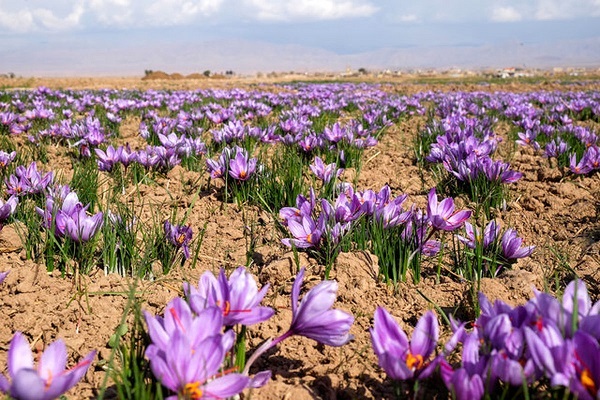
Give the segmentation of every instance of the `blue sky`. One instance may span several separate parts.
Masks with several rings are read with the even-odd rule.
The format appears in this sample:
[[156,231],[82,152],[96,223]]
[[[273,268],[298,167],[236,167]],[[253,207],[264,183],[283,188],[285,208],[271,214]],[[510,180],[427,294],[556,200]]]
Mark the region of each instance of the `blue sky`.
[[[440,46],[462,47],[499,44],[508,42],[532,44],[600,38],[600,0],[411,0],[193,0],[0,0],[0,73],[7,68],[19,68],[19,59],[24,65],[33,62],[31,52],[40,51],[75,54],[83,48],[105,51],[153,42],[164,46],[223,40],[242,40],[322,49],[337,54],[350,54],[373,51],[383,48],[402,48]],[[29,54],[24,48],[32,49]]]

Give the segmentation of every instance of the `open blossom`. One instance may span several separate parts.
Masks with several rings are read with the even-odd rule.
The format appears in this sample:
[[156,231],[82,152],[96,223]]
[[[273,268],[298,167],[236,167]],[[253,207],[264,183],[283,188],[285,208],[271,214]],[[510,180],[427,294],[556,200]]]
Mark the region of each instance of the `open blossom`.
[[392,379],[403,380],[428,377],[435,368],[430,368],[428,360],[436,346],[439,334],[439,326],[435,316],[430,310],[418,322],[413,333],[410,343],[405,333],[395,321],[388,311],[381,307],[377,307],[374,318],[374,326],[370,330],[374,352],[378,356],[379,364]]
[[244,371],[246,375],[254,361],[268,350],[289,337],[296,335],[303,336],[329,346],[343,346],[354,338],[349,332],[350,328],[354,321],[354,316],[341,310],[332,308],[337,296],[337,282],[328,280],[321,282],[307,292],[302,299],[298,302],[305,270],[303,266],[297,275],[292,288],[291,299],[292,321],[288,330],[280,336],[274,339],[269,339],[254,352],[246,364]]
[[222,365],[227,354],[235,342],[235,333],[231,330],[221,334],[223,323],[222,311],[217,307],[208,307],[195,314],[184,300],[177,297],[168,304],[165,310],[164,317],[154,316],[147,312],[144,313],[152,343],[146,348],[146,356],[150,362],[150,367],[154,375],[163,385],[178,394],[167,398],[174,400],[179,398],[190,399],[204,399],[225,398],[237,395],[251,383],[249,376],[237,373],[221,374]]
[[45,400],[56,399],[74,386],[85,374],[97,352],[92,351],[75,366],[69,369],[65,369],[67,360],[67,349],[63,341],[59,340],[47,346],[35,368],[33,355],[28,342],[20,332],[16,332],[11,342],[8,353],[8,370],[10,378],[10,383],[4,375],[0,375],[0,391],[17,400]]
[[229,166],[229,175],[233,178],[240,181],[245,181],[251,178],[254,174],[256,170],[257,162],[257,158],[250,158],[246,151],[242,149],[239,149],[236,154],[235,158],[231,159]]
[[184,282],[184,291],[192,309],[197,313],[207,307],[214,306],[219,307],[223,313],[223,325],[232,326],[237,324],[252,325],[269,319],[275,312],[272,308],[260,305],[269,287],[268,283],[259,290],[252,275],[245,267],[238,267],[231,275],[228,280],[222,267],[217,278],[208,270],[200,277],[197,288]]
[[325,228],[325,221],[323,213],[322,215],[316,222],[309,216],[302,215],[300,222],[289,218],[287,227],[294,237],[292,238],[286,238],[282,239],[282,243],[290,247],[293,245],[299,248],[306,248],[318,246]]
[[431,223],[434,228],[446,231],[451,231],[456,229],[463,225],[465,221],[469,219],[471,215],[471,211],[466,210],[456,211],[453,198],[447,198],[439,202],[437,196],[435,188],[432,188],[428,196],[427,214]]
[[18,197],[13,195],[5,202],[0,199],[0,229],[2,229],[3,223],[15,212],[18,202]]
[[187,259],[190,257],[189,244],[192,238],[193,232],[191,226],[187,225],[176,225],[172,224],[168,221],[164,221],[164,229],[167,241],[173,245],[178,248],[182,248],[184,254],[184,258]]

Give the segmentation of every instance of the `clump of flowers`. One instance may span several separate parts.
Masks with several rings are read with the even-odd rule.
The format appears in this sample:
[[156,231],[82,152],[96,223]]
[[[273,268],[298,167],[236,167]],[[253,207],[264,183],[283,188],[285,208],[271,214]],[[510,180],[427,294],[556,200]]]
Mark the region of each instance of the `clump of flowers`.
[[228,199],[231,195],[241,203],[249,199],[252,186],[255,181],[257,166],[257,159],[251,156],[245,149],[235,145],[233,148],[225,147],[217,160],[209,159],[206,160],[207,169],[212,179],[221,179],[225,184],[225,194]]
[[[232,349],[237,340],[233,326],[255,324],[269,319],[275,310],[259,305],[268,289],[268,284],[259,291],[253,277],[242,267],[238,267],[228,279],[222,269],[217,279],[210,271],[202,274],[197,287],[185,283],[184,288],[188,302],[178,297],[168,303],[163,317],[144,312],[151,342],[146,351],[153,374],[166,387],[180,397],[197,399],[214,397],[221,398],[234,396],[248,387],[259,387],[267,383],[271,375],[271,371],[262,371],[253,376],[249,376],[251,366],[258,357],[287,338],[296,335],[308,337],[326,345],[339,346],[346,344],[352,337],[348,332],[355,318],[341,310],[331,309],[337,295],[337,283],[333,281],[324,281],[308,291],[300,302],[299,296],[304,274],[304,267],[298,273],[292,289],[292,322],[288,330],[277,338],[268,340],[254,352],[248,361],[232,368]],[[245,359],[245,349],[236,348],[235,354]],[[244,329],[239,334],[246,335]]]
[[[379,364],[391,378],[397,381],[412,382],[427,378],[437,371],[454,398],[479,400],[485,396],[509,392],[517,397],[530,396],[538,390],[546,392],[549,387],[561,397],[571,394],[583,399],[598,398],[600,385],[600,348],[597,324],[600,317],[600,303],[592,304],[585,284],[580,280],[574,280],[566,287],[561,301],[547,293],[535,292],[533,298],[524,305],[513,307],[497,299],[493,304],[482,294],[478,295],[482,313],[468,330],[467,324],[451,319],[453,334],[443,346],[441,352],[432,358],[433,350],[437,343],[437,322],[431,311],[420,319],[409,343],[406,335],[385,310],[377,309],[375,316],[375,324],[371,330],[373,347],[379,358]],[[454,353],[459,353],[460,361],[456,362]]]
[[[502,234],[500,226],[496,221],[492,220],[485,227],[482,232],[480,228],[474,226],[468,222],[465,223],[465,236],[459,235],[455,235],[459,242],[465,245],[467,251],[459,246],[455,246],[454,258],[460,273],[471,279],[470,273],[476,272],[475,278],[480,278],[484,276],[496,277],[504,268],[509,267],[519,259],[530,256],[533,252],[536,246],[532,245],[528,246],[523,246],[523,239],[517,236],[517,231],[513,228],[508,228]],[[460,267],[470,266],[474,267],[475,271],[461,271]],[[466,256],[470,260],[465,260]]]
[[21,165],[17,167],[14,174],[9,176],[5,182],[7,187],[7,192],[8,194],[20,196],[38,194],[43,193],[46,188],[53,182],[54,176],[52,171],[42,174],[37,168],[36,162],[32,162],[28,167]]

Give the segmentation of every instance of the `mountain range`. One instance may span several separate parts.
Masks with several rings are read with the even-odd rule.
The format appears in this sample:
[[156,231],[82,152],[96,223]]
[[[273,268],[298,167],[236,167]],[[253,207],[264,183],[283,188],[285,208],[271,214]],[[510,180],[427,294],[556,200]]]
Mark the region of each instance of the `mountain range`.
[[230,70],[238,74],[254,74],[258,72],[338,72],[363,68],[370,70],[445,69],[449,68],[480,69],[518,67],[548,69],[554,67],[600,67],[600,37],[595,38],[547,43],[530,43],[508,42],[498,44],[422,47],[418,46],[397,48],[389,47],[361,53],[341,54],[319,48],[288,44],[275,44],[257,41],[235,40],[187,41],[172,43],[166,38],[150,42],[141,40],[108,45],[82,39],[73,41],[65,40],[49,44],[43,40],[6,47],[0,51],[0,73],[11,72],[21,76],[142,76],[145,70],[160,70],[170,73],[178,72],[184,74],[207,71],[220,72]]

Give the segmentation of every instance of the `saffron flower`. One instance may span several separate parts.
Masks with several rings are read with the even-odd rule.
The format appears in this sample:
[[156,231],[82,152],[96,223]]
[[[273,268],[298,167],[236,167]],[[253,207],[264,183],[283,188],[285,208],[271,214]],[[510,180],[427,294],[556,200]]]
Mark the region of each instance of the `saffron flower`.
[[300,290],[302,285],[305,268],[301,268],[292,287],[291,302],[293,318],[288,332],[282,336],[298,335],[310,338],[320,343],[332,346],[341,346],[352,340],[353,336],[349,334],[349,330],[354,320],[353,316],[343,311],[331,308],[336,298],[338,285],[336,281],[327,280],[320,283],[307,292],[300,302],[298,301]]
[[440,230],[449,231],[455,230],[463,225],[465,221],[469,219],[471,215],[471,211],[466,210],[456,211],[453,198],[447,198],[438,203],[438,200],[435,188],[432,188],[428,196],[427,214],[433,227]]
[[189,244],[192,238],[193,232],[191,226],[187,225],[172,225],[167,219],[164,223],[164,229],[167,241],[178,248],[182,248],[184,255],[184,259],[188,259],[190,257]]
[[324,184],[328,184],[333,177],[337,178],[342,174],[343,170],[342,168],[337,168],[336,163],[325,165],[322,159],[317,156],[314,161],[314,163],[309,166],[311,170],[318,178],[322,180]]
[[235,179],[241,181],[245,181],[251,178],[256,171],[257,159],[255,158],[250,158],[245,150],[241,149],[237,149],[235,158],[230,160],[229,169],[229,175]]
[[83,208],[70,214],[60,210],[56,217],[56,226],[64,226],[64,234],[74,241],[80,243],[90,241],[93,236],[99,231],[103,224],[103,213],[100,212],[90,216],[87,215],[85,208]]
[[406,334],[395,321],[388,311],[381,307],[377,307],[374,318],[374,326],[370,330],[374,352],[378,356],[379,364],[392,379],[403,380],[428,377],[434,370],[435,365],[428,363],[429,358],[436,346],[439,334],[439,327],[435,315],[430,311],[422,316],[416,326],[412,336],[412,340],[409,342]]
[[303,336],[317,341],[322,344],[338,347],[344,345],[353,339],[353,335],[349,334],[349,330],[354,321],[354,317],[350,314],[340,310],[331,308],[337,296],[337,282],[328,280],[323,281],[308,291],[299,303],[298,299],[305,271],[304,266],[299,272],[292,287],[291,299],[292,317],[291,325],[285,333],[274,339],[269,339],[255,351],[247,362],[243,374],[248,374],[251,366],[257,358],[268,350],[289,337],[296,335]]
[[38,365],[34,367],[33,355],[27,340],[20,332],[16,332],[11,342],[8,353],[8,370],[11,381],[9,382],[4,375],[0,375],[0,391],[17,400],[45,400],[56,399],[74,386],[85,374],[97,352],[93,350],[75,366],[67,370],[65,369],[67,360],[67,350],[64,342],[60,339],[48,346],[41,356]]
[[193,311],[198,313],[207,307],[216,306],[223,311],[223,324],[227,326],[233,326],[238,324],[251,325],[262,322],[270,318],[275,313],[272,308],[260,305],[269,287],[268,283],[259,290],[251,273],[247,271],[245,267],[238,267],[230,276],[228,280],[222,267],[217,278],[208,270],[200,277],[197,288],[186,282],[183,285],[186,296]]
[[299,248],[307,248],[315,246],[318,246],[324,231],[325,225],[325,220],[323,214],[316,223],[310,216],[303,215],[301,221],[302,222],[292,219],[288,219],[288,228],[294,237],[295,238],[286,238],[282,239],[282,243],[289,247],[293,245]]
[[167,305],[164,317],[154,316],[147,312],[144,313],[148,328],[148,332],[152,342],[146,350],[146,356],[149,360],[152,372],[163,385],[178,394],[167,398],[173,400],[180,398],[190,399],[225,398],[238,394],[250,384],[250,377],[236,373],[223,374],[220,372],[225,356],[235,342],[235,333],[231,330],[224,334],[221,333],[223,322],[221,310],[216,307],[208,307],[195,315],[184,300],[177,297]]
[[18,197],[13,195],[5,202],[0,199],[0,229],[2,229],[3,223],[15,212],[18,202]]
[[529,246],[521,247],[523,240],[524,239],[517,237],[517,233],[514,229],[510,228],[505,231],[505,232],[501,239],[502,251],[502,256],[510,263],[514,263],[517,259],[527,257],[532,254],[532,253],[536,246]]

